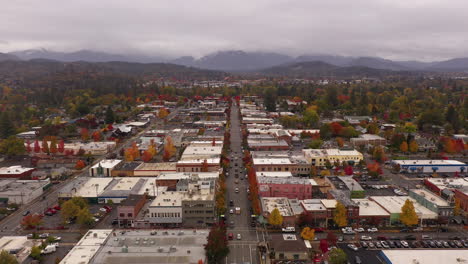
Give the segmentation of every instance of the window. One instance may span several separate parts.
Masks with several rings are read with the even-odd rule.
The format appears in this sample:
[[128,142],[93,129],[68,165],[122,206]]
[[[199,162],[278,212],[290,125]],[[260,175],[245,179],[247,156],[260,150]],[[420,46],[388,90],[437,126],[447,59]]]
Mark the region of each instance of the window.
[[279,253],[279,259],[284,259],[285,258],[284,253]]
[[121,214],[118,216],[123,217],[126,215],[124,213],[119,213]]
[[128,217],[132,217],[133,215],[133,213],[128,213],[127,215]]
[[294,260],[299,260],[299,254],[294,254],[293,257]]

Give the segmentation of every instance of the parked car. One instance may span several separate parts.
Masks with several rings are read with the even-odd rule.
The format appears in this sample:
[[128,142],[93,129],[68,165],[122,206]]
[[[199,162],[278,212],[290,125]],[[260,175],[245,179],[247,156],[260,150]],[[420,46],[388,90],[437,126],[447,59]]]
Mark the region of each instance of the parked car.
[[396,247],[398,248],[402,248],[403,246],[400,241],[396,241],[394,242]]
[[385,241],[381,241],[379,242],[383,245],[381,246],[387,249],[390,248],[389,244]]
[[349,244],[346,246],[354,251],[358,251],[358,248],[353,244]]
[[374,227],[372,228],[370,228],[366,231],[371,232],[378,232],[378,229]]
[[401,243],[401,245],[406,248],[409,248],[409,246],[408,242],[407,242],[403,240],[399,242]]
[[234,233],[229,233],[228,235],[228,239],[231,240],[233,240],[234,235],[232,234]]
[[24,213],[21,215],[26,216],[31,213],[30,212],[28,209],[27,211],[23,212]]
[[455,248],[458,246],[453,242],[455,241],[448,241],[448,245],[449,243],[450,247]]
[[360,242],[362,248],[367,248],[368,246],[367,242],[363,241]]
[[241,240],[241,234],[239,232],[237,235],[237,240]]
[[369,248],[374,248],[375,246],[373,242],[369,242],[368,245]]
[[370,236],[361,236],[361,240],[372,240],[372,237]]
[[375,244],[377,248],[382,248],[382,244],[380,242],[376,242]]
[[442,241],[442,243],[445,248],[449,248],[450,246],[448,242],[446,241]]
[[365,229],[363,228],[357,228],[353,230],[356,232],[360,232],[358,233],[365,232]]
[[389,244],[390,248],[395,248],[396,246],[394,241],[388,241],[388,246]]

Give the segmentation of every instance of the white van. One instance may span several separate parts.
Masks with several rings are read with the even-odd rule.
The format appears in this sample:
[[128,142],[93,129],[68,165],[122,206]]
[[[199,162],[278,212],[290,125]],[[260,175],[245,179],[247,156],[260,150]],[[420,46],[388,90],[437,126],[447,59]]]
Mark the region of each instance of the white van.
[[47,245],[41,252],[41,254],[48,254],[52,253],[56,251],[56,245]]

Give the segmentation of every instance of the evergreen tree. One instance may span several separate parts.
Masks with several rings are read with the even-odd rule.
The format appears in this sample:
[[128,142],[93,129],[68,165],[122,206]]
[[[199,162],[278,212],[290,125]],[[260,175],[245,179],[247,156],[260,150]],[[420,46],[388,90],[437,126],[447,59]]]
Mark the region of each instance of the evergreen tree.
[[0,116],[0,138],[7,138],[10,136],[15,134],[15,129],[12,122],[11,121],[8,113],[7,112],[3,112]]
[[115,121],[115,116],[111,106],[108,106],[105,114],[105,120],[106,124],[113,124]]

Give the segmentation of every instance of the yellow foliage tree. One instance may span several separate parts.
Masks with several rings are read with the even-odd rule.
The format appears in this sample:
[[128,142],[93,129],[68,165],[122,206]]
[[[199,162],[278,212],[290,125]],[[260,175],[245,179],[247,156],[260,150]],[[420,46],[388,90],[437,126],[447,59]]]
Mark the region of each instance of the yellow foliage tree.
[[133,149],[131,148],[127,148],[126,150],[125,148],[124,155],[125,161],[134,161],[135,157],[134,156]]
[[303,229],[301,233],[301,237],[305,240],[313,240],[315,236],[315,230],[311,228],[307,227],[303,228]]
[[336,207],[334,213],[333,219],[337,226],[338,225],[339,227],[343,227],[347,225],[347,212],[346,208],[341,202],[337,202]]
[[268,221],[270,225],[278,227],[282,225],[283,221],[283,217],[280,212],[276,207],[270,214],[268,218]]
[[320,173],[320,175],[323,177],[332,175],[331,174],[329,170],[322,170]]
[[416,141],[414,140],[412,140],[409,145],[409,151],[413,153],[419,152],[418,151],[418,147],[419,147]]
[[169,114],[168,110],[165,108],[161,108],[158,112],[158,117],[161,119],[165,119]]
[[409,226],[413,226],[418,224],[418,217],[415,210],[413,202],[408,199],[407,199],[401,209],[400,218],[400,220],[404,225]]
[[460,200],[457,198],[455,198],[455,202],[453,214],[455,215],[453,216],[457,216],[460,215],[461,211],[461,209]]

